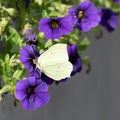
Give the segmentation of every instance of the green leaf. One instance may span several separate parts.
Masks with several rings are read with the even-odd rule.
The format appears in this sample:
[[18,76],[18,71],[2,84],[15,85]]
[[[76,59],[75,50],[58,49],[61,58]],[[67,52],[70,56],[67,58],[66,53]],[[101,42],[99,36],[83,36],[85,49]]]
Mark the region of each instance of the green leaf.
[[6,18],[2,17],[0,23],[0,27],[3,32],[7,29],[10,22],[10,18]]
[[14,16],[15,14],[15,9],[13,8],[8,8],[2,7],[4,11],[5,10],[10,16]]
[[23,69],[17,69],[14,73],[12,77],[12,79],[16,80],[14,82],[15,84],[17,80],[18,81],[20,79],[23,72]]
[[90,58],[87,56],[86,56],[82,58],[82,62],[85,66],[86,65],[90,64]]
[[103,4],[105,0],[98,0],[100,4]]
[[11,82],[11,78],[9,78],[5,73],[5,76],[3,72],[2,78],[5,84],[10,84]]
[[45,45],[45,48],[48,48],[52,46],[54,41],[52,40],[48,40]]
[[8,77],[10,77],[11,71],[9,61],[9,54],[6,54],[5,58],[4,67],[3,65],[3,70],[4,74]]
[[[22,45],[22,40],[19,34],[13,27],[9,27],[8,31],[8,35],[5,43],[6,45],[5,44],[6,52],[10,54],[10,55],[19,51]],[[3,42],[4,42],[4,41],[3,40]]]
[[61,14],[60,14],[56,11],[51,11],[53,12],[50,12],[49,16],[52,17],[58,16],[57,17],[59,16],[60,18]]
[[79,46],[79,50],[82,51],[86,49],[90,44],[89,40],[85,37],[84,39],[80,41]]
[[14,44],[18,44],[20,47],[22,43],[22,40],[19,34],[15,29],[16,28],[10,27],[10,34],[13,34],[12,38],[11,38],[14,43]]
[[43,10],[42,12],[42,16],[43,18],[47,18],[48,16],[48,14],[46,10]]
[[5,63],[9,64],[9,54],[6,54],[5,59]]
[[0,89],[0,102],[2,99],[2,95],[4,92],[8,92],[8,91],[12,93],[15,91],[15,86],[7,85],[6,85],[1,88],[3,89]]

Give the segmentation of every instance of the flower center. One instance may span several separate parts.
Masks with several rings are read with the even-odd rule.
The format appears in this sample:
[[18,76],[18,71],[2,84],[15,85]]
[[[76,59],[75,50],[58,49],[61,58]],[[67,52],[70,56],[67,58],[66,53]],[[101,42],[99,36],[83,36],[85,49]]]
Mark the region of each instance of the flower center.
[[79,20],[80,19],[84,16],[84,12],[83,11],[79,11],[78,16]]
[[30,95],[34,93],[34,87],[30,86],[27,90],[27,94]]
[[105,13],[104,16],[104,17],[107,21],[110,17],[108,13]]
[[52,29],[53,28],[57,28],[58,26],[58,22],[56,21],[52,21],[51,24]]

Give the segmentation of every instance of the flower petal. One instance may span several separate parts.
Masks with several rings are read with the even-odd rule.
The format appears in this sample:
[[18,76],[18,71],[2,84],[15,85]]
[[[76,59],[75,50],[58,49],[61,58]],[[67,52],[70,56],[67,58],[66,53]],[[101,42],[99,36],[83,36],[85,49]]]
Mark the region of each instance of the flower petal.
[[73,27],[71,20],[71,17],[67,16],[68,17],[60,18],[60,23],[61,25],[60,30],[62,35],[66,35],[67,34],[71,31],[72,31]]
[[89,0],[85,0],[87,1],[82,2],[79,4],[78,5],[79,10],[87,11],[91,5],[92,4]]
[[47,92],[48,91],[48,87],[46,83],[45,82],[41,82],[35,89],[34,91],[37,92]]
[[42,107],[48,103],[50,99],[50,95],[47,93],[40,93],[36,95],[35,102],[39,107]]
[[108,21],[109,25],[111,25],[112,28],[115,28],[117,25],[117,16],[114,15],[112,16],[111,17]]
[[28,86],[28,85],[27,81],[23,79],[24,80],[19,80],[16,85],[16,90],[23,90],[27,88]]
[[50,28],[49,24],[51,21],[51,19],[49,18],[42,18],[39,23],[39,29],[38,27],[39,31],[44,32],[48,31]]
[[29,97],[31,98],[26,97],[22,102],[22,107],[25,109],[33,111],[34,110],[38,107],[37,106],[34,101],[34,97],[35,98],[33,94],[32,96]]
[[27,95],[25,90],[17,90],[16,89],[15,96],[18,100],[23,100]]
[[32,76],[28,78],[27,79],[27,80],[29,84],[29,85],[34,86],[36,85],[37,81],[35,77],[36,76]]
[[74,8],[69,8],[69,9],[68,13],[71,18],[73,24],[76,24],[79,20],[77,16],[78,12],[79,12],[78,9]]

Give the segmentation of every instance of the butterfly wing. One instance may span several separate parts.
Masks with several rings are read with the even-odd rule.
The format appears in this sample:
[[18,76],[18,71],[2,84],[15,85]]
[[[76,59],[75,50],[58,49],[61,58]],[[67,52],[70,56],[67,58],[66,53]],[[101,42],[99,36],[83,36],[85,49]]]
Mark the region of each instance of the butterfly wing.
[[38,63],[42,66],[46,65],[47,63],[47,65],[52,63],[50,62],[53,61],[68,61],[69,57],[68,59],[67,46],[66,44],[56,44],[54,45],[48,49],[48,50],[41,54],[39,58],[38,59]]
[[65,78],[70,77],[71,72],[73,68],[72,64],[69,62],[62,62],[64,63],[59,63],[47,66],[46,65],[43,69],[43,73],[44,73],[49,77],[57,81],[58,81]]
[[55,80],[60,80],[67,77],[70,77],[71,72],[73,68],[72,64],[68,61],[69,57],[68,59],[67,44],[55,44],[42,54],[41,55],[38,59],[38,63],[40,67],[41,71],[49,77]]

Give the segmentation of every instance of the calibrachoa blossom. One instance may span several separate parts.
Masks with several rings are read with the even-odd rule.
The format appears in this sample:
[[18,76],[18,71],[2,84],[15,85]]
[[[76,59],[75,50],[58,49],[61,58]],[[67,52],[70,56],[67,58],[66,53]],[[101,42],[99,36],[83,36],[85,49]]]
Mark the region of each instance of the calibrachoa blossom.
[[113,2],[120,2],[120,0],[113,0]]
[[111,32],[116,28],[117,24],[117,15],[116,17],[115,13],[111,12],[113,11],[109,9],[99,9],[99,13],[101,17],[101,20],[100,25],[104,26],[109,32]]
[[36,35],[35,34],[33,30],[34,29],[29,28],[26,30],[25,37],[24,39],[27,44],[35,44],[36,46],[37,42]]
[[25,48],[24,46],[20,52],[20,59],[19,57],[20,60],[24,65],[29,72],[30,74],[30,76],[35,76],[36,78],[40,78],[48,84],[50,84],[54,81],[52,79],[48,77],[43,73],[42,74],[40,70],[37,66],[37,59],[39,56],[39,54],[35,47],[36,46],[25,46]]
[[82,67],[82,64],[81,59],[78,53],[77,49],[77,45],[72,45],[67,47],[69,57],[69,61],[73,64],[73,70],[71,74],[71,76],[75,75],[76,73],[81,71]]
[[97,9],[93,3],[88,0],[85,1],[80,3],[77,8],[70,8],[68,12],[69,15],[71,16],[73,24],[75,24],[78,29],[84,32],[85,32],[94,27],[98,25],[100,21],[100,17],[98,13]]
[[17,86],[16,84],[16,89],[15,96],[19,101],[20,99],[23,108],[29,110],[34,110],[40,107],[41,107],[45,106],[48,102],[50,98],[49,94],[48,93],[48,88],[47,84],[40,79],[37,78],[33,76],[31,77],[29,77],[24,80],[22,80],[18,81]]
[[35,46],[26,46],[22,48],[20,52],[20,58],[19,58],[22,63],[23,63],[26,68],[30,73],[31,74],[36,74],[37,71],[39,74],[40,70],[37,68],[36,61],[37,63],[37,59],[39,56],[39,54],[36,49]]
[[71,20],[72,19],[68,16],[64,17],[56,18],[58,17],[54,18],[42,18],[39,23],[39,30],[40,32],[44,32],[47,39],[57,39],[61,37],[63,35],[67,35],[71,30],[72,32],[73,26]]

